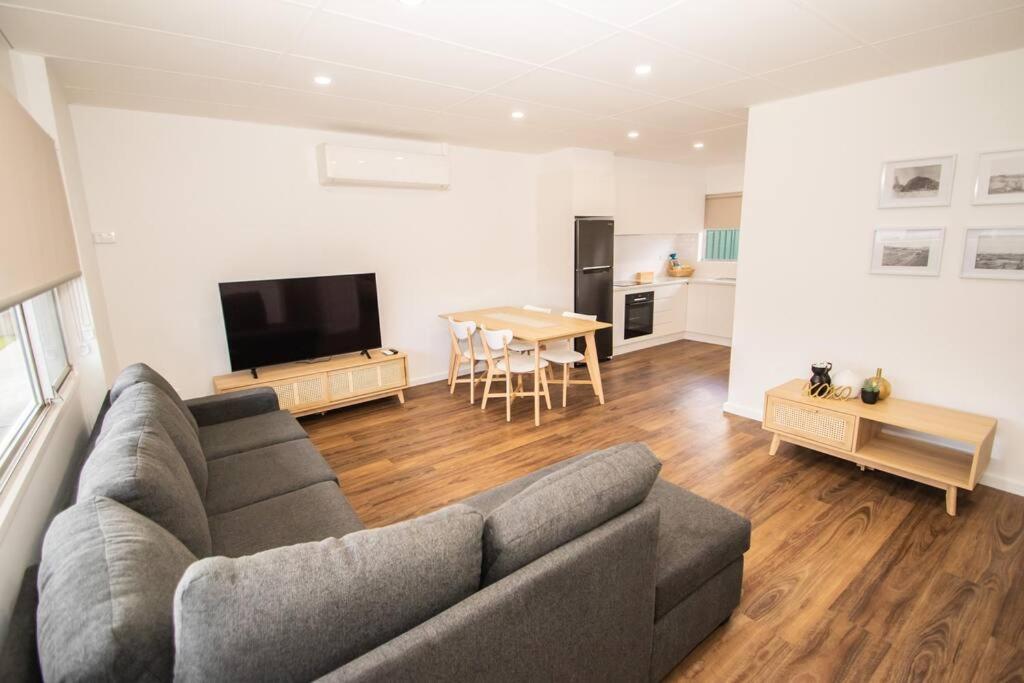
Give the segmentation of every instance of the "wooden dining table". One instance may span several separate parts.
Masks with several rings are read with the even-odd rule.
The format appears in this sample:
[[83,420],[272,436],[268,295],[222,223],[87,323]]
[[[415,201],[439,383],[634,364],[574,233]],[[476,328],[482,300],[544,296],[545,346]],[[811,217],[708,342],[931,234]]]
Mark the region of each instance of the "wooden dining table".
[[[540,352],[542,344],[583,336],[586,342],[584,356],[593,390],[602,406],[605,402],[595,339],[596,331],[612,327],[611,323],[566,317],[557,314],[532,311],[514,306],[504,306],[441,314],[441,318],[464,322],[471,321],[490,330],[511,330],[515,338],[534,343],[534,376],[536,382],[540,372]],[[535,425],[540,426],[540,392],[534,392]]]

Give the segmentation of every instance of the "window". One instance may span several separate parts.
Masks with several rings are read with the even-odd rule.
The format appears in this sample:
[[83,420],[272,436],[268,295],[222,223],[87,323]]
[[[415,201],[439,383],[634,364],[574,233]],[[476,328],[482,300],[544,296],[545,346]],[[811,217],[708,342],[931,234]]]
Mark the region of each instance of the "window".
[[70,371],[54,290],[50,290],[29,300],[0,312],[0,482],[4,481],[24,436],[29,433],[50,400],[54,397]]
[[712,228],[704,230],[703,237],[702,261],[736,261],[738,255],[739,229],[733,228]]

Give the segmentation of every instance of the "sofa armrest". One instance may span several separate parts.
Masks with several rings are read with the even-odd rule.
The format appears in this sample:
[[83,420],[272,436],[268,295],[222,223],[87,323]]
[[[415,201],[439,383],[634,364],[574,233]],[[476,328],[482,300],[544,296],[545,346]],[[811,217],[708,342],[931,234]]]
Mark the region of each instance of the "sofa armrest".
[[277,394],[270,387],[259,387],[238,391],[185,400],[185,404],[193,414],[199,426],[206,426],[280,410]]

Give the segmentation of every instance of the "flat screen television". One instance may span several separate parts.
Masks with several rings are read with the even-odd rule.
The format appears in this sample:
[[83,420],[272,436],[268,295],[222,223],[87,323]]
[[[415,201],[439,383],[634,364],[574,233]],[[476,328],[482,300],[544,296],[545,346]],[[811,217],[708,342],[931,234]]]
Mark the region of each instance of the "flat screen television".
[[219,287],[231,367],[233,371],[379,348],[381,344],[378,302],[375,273],[220,283]]

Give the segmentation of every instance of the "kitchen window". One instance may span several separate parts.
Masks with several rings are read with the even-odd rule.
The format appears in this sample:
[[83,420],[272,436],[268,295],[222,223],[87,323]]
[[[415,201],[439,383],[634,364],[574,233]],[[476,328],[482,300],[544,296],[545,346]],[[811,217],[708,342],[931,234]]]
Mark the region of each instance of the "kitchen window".
[[706,229],[702,235],[703,241],[702,255],[701,260],[706,261],[736,261],[738,255],[739,229],[733,228],[717,228],[715,229]]
[[701,234],[700,261],[736,261],[738,257],[739,231],[741,218],[742,196],[739,192],[733,193],[707,195],[705,202],[705,229]]
[[68,361],[55,290],[50,290],[0,312],[0,489],[6,482],[24,442],[70,373],[71,368]]

